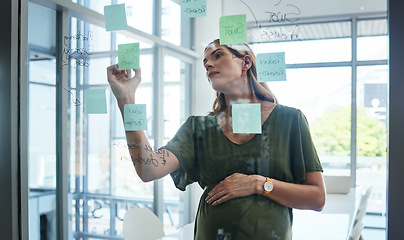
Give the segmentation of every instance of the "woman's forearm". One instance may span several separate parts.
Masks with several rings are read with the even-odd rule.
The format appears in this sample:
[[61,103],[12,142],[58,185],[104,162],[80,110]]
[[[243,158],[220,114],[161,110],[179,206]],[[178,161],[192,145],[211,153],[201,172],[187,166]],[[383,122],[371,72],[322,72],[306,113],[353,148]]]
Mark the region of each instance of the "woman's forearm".
[[[280,181],[275,179],[271,179],[273,184],[273,189],[267,197],[277,202],[282,205],[292,208],[301,209],[307,209],[319,211],[323,209],[326,200],[326,196],[322,178],[321,173],[315,173],[315,175],[312,173],[308,173],[309,181],[308,183],[307,181],[303,184],[297,184]],[[257,194],[262,194],[264,190],[263,189],[263,185],[266,180],[265,177],[259,176],[258,177],[256,190]]]
[[[167,150],[163,149],[154,151],[144,131],[126,131],[126,136],[127,144],[130,156],[133,164],[139,177],[140,177],[142,181],[146,182],[161,178],[172,172],[178,168],[179,164],[178,160],[174,154]],[[118,99],[118,105],[121,112],[122,118],[124,121],[124,104],[134,104],[134,99]]]

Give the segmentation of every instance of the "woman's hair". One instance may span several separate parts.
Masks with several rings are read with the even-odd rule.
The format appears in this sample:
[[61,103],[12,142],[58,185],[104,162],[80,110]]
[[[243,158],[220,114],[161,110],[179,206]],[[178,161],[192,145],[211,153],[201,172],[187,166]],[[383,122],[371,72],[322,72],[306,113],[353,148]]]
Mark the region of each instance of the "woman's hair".
[[[266,83],[262,82],[258,82],[257,78],[256,61],[255,55],[251,49],[247,44],[234,44],[230,45],[221,45],[225,47],[233,54],[238,58],[242,58],[247,55],[250,56],[251,62],[251,67],[247,71],[247,82],[249,85],[252,97],[257,97],[259,100],[269,101],[277,104],[277,100],[275,96],[271,91]],[[221,92],[216,91],[216,97],[213,104],[213,113],[218,113],[226,109],[225,95]],[[220,45],[220,39],[216,39],[207,46],[204,51],[212,44],[216,44]]]

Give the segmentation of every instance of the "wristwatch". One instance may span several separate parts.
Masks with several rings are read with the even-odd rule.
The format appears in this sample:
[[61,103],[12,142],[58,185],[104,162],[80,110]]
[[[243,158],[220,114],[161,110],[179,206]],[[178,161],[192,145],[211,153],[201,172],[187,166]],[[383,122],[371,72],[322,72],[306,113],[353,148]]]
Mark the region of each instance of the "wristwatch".
[[273,184],[270,178],[268,177],[266,177],[266,181],[263,186],[264,190],[263,196],[268,196],[269,194],[273,189]]

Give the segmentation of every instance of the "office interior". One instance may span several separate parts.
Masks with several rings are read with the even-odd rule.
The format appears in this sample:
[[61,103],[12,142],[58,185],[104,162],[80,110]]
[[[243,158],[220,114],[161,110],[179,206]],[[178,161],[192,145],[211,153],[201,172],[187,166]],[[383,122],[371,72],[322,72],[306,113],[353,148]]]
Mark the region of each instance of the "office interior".
[[[347,214],[350,220],[361,196],[370,186],[371,192],[363,222],[362,239],[401,239],[400,222],[404,209],[402,205],[401,169],[403,169],[402,145],[404,141],[403,74],[401,64],[404,17],[401,13],[402,5],[398,0],[382,1],[378,0],[364,1],[277,0],[272,1],[256,0],[206,0],[206,16],[191,18],[181,18],[181,0],[122,1],[114,0],[97,1],[93,0],[5,0],[0,3],[1,23],[4,35],[0,40],[1,105],[1,149],[0,188],[4,196],[0,201],[2,239],[123,239],[123,225],[125,213],[135,207],[150,209],[161,221],[166,235],[170,235],[194,221],[201,190],[197,184],[190,185],[184,193],[176,189],[169,176],[150,183],[142,183],[137,176],[127,153],[122,119],[107,82],[106,67],[117,62],[117,48],[119,44],[139,42],[142,79],[137,98],[138,103],[146,104],[148,135],[155,148],[166,144],[189,115],[204,115],[211,111],[214,93],[206,78],[202,61],[204,48],[213,40],[219,37],[219,20],[221,16],[247,14],[247,40],[255,53],[285,52],[288,80],[281,82],[272,82],[268,85],[282,104],[301,109],[306,114],[329,186],[330,202],[324,214]],[[127,30],[116,32],[106,32],[103,11],[105,5],[125,3],[128,26]],[[85,107],[85,93],[90,89],[105,89],[107,98],[107,114],[87,114]],[[345,180],[346,190],[339,189]]]

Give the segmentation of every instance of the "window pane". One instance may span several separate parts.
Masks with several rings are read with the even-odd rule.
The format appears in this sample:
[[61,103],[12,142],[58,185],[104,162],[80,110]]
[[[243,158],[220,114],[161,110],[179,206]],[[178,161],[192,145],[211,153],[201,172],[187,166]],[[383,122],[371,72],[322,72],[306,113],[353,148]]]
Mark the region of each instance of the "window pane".
[[380,36],[387,35],[388,31],[388,22],[386,18],[381,18],[383,19],[376,19],[360,20],[357,22],[358,26],[357,28],[358,36],[362,37],[365,36]]
[[[28,64],[28,140],[28,176],[29,198],[28,202],[29,226],[29,239],[36,239],[45,238],[52,239],[56,239],[56,226],[57,222],[56,215],[56,138],[56,82],[56,62],[55,58],[56,40],[56,11],[44,7],[33,3],[29,2],[29,12],[28,45],[30,57]],[[22,138],[22,142],[26,141]]]
[[[129,37],[125,35],[118,33],[116,34],[117,40],[117,45],[131,43],[139,43],[139,48],[142,49],[147,49],[153,47],[153,45],[152,44],[141,41],[132,37]],[[116,49],[118,49],[117,46]]]
[[40,5],[32,3],[33,2],[29,1],[28,28],[28,40],[30,45],[33,46],[38,47],[42,49],[56,49],[56,12],[50,9],[44,7]]
[[174,44],[179,45],[181,44],[181,26],[181,12],[181,6],[176,1],[170,0],[162,0],[162,6],[161,29],[161,35],[162,39],[163,39]]
[[[51,238],[55,236],[56,232],[52,230],[56,223],[56,197],[55,193],[56,187],[56,91],[54,86],[30,83],[29,86],[29,92],[28,149],[28,175],[29,179],[28,181],[30,193],[29,196],[29,210],[30,238],[34,238],[41,235],[46,235]],[[40,82],[45,82],[49,84],[55,84],[55,73],[56,65],[54,60],[45,60],[44,62],[36,61],[30,61],[30,74],[29,79],[36,79]]]
[[351,68],[347,67],[336,67],[334,68],[323,68],[287,69],[287,81],[283,82],[270,82],[269,86],[281,104],[301,109],[307,118],[311,129],[311,134],[326,174],[333,175],[350,175],[350,143],[351,121],[350,113],[351,91]]
[[386,209],[386,179],[387,135],[387,102],[388,88],[387,84],[388,76],[388,66],[384,65],[382,66],[370,66],[358,67],[358,83],[357,87],[358,93],[357,109],[358,107],[357,120],[357,170],[356,168],[357,177],[356,184],[365,189],[372,186],[373,188],[366,211],[370,212],[385,213]]
[[125,4],[127,21],[128,26],[136,28],[147,33],[152,34],[153,20],[153,5],[154,1],[149,1],[133,0],[129,1],[121,0],[113,0],[115,1],[107,0],[95,0],[81,1],[73,0],[73,2],[78,2],[92,10],[102,14],[104,14],[104,6],[114,4]]
[[262,26],[257,24],[256,26],[247,29],[247,41],[251,43],[285,42],[291,42],[313,40],[328,39],[351,38],[351,21],[340,21],[322,22],[299,24],[296,20],[296,24],[282,25],[278,25]]
[[120,0],[119,3],[125,3],[126,10],[127,22],[128,26],[130,26],[138,29],[144,32],[151,34],[153,33],[153,24],[154,20],[153,17],[154,17],[152,13],[154,12],[153,9],[154,1],[133,0],[129,1],[124,0]]
[[357,40],[357,56],[358,60],[386,60],[388,56],[388,37],[386,36],[373,36],[371,37],[359,37]]
[[104,70],[110,65],[110,59],[108,58],[91,58],[90,63],[88,67],[88,75],[89,75],[88,79],[88,83],[91,84],[99,84],[106,85],[108,84],[106,71],[101,71],[101,69]]
[[90,53],[99,52],[109,51],[111,47],[111,32],[107,32],[105,29],[92,24],[88,24],[88,31],[83,34],[87,34],[84,36],[89,36],[89,40],[88,42]]
[[110,168],[109,135],[109,114],[91,114],[87,115],[88,127],[88,136],[87,140],[88,152],[87,162],[88,170],[88,189],[90,192],[101,193],[110,193]]
[[285,60],[287,64],[302,63],[331,62],[351,61],[351,38],[343,38],[341,39],[331,39],[303,41],[285,42],[265,43],[255,44],[251,45],[252,48],[255,54],[261,53],[278,52],[285,52]]
[[34,84],[30,84],[29,89],[29,182],[30,188],[51,189],[55,189],[56,185],[56,142],[56,96],[55,87],[46,86]]
[[56,74],[54,71],[49,71],[49,69],[55,68],[56,64],[56,61],[45,56],[41,56],[41,54],[37,53],[32,53],[31,56],[30,64],[29,77],[31,82],[42,83],[51,84],[55,84]]

